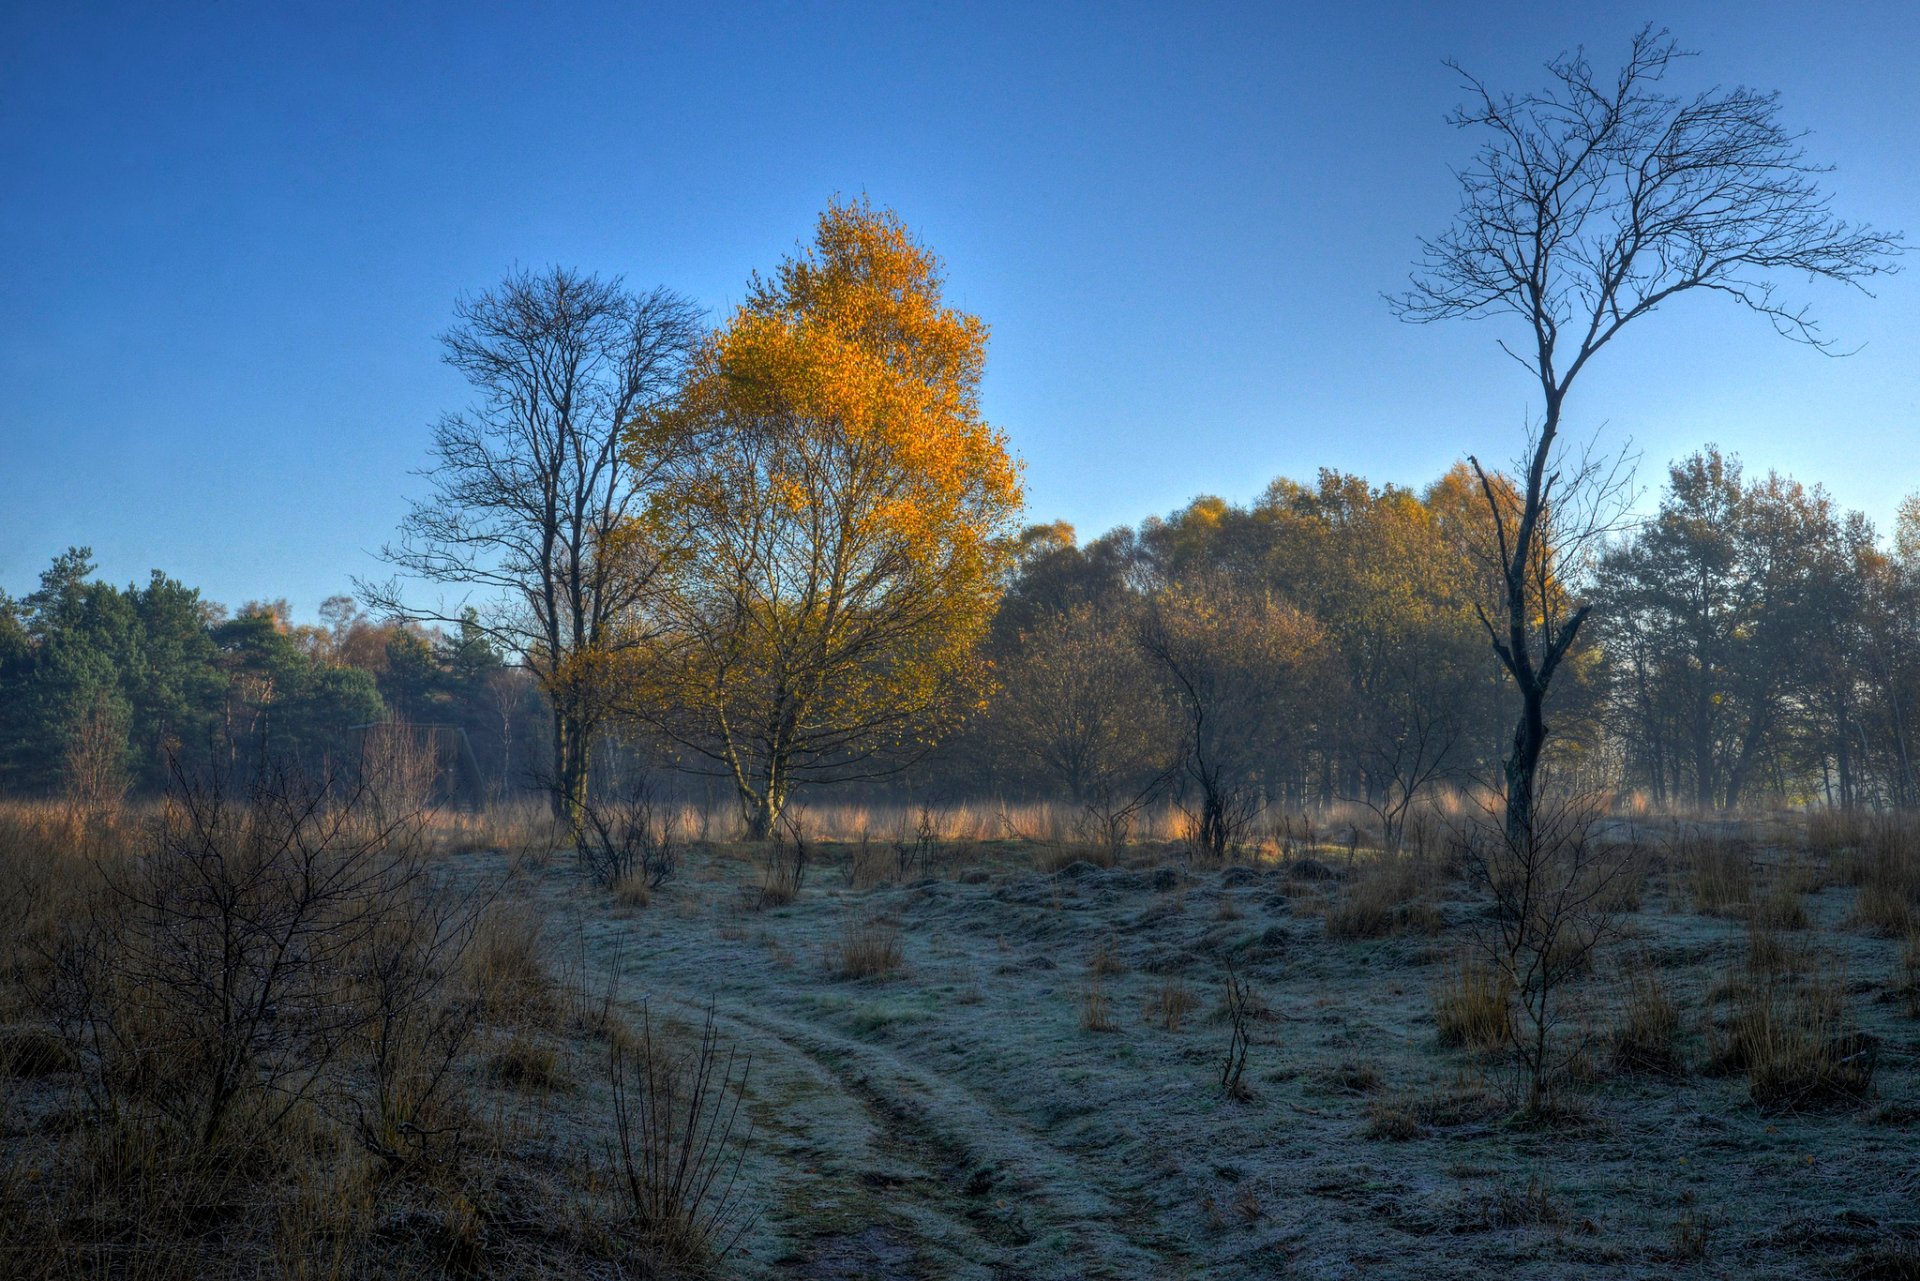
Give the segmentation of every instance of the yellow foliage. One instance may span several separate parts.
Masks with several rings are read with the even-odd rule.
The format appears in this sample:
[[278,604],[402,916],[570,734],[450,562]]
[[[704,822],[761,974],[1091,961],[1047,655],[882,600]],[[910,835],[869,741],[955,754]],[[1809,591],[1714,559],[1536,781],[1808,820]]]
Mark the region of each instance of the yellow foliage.
[[834,202],[820,218],[813,243],[750,286],[747,300],[701,352],[673,427],[698,442],[691,465],[669,486],[634,536],[666,543],[659,529],[685,532],[666,575],[665,635],[647,656],[656,684],[643,698],[682,743],[726,765],[758,819],[777,814],[791,783],[890,741],[930,737],[986,685],[987,671],[976,653],[1014,555],[1022,482],[1004,436],[982,418],[978,401],[988,331],[980,320],[943,304],[941,264],[892,213],[861,202]]

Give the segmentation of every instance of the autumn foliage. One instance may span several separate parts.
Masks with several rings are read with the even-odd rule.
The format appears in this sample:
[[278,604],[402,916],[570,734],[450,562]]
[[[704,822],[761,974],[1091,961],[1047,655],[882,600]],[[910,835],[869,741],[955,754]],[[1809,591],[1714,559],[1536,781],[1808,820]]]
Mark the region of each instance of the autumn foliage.
[[941,263],[893,214],[861,202],[834,202],[820,218],[813,242],[750,285],[748,300],[699,354],[673,428],[700,442],[635,536],[677,531],[660,608],[660,634],[629,687],[636,710],[684,748],[721,768],[737,787],[753,833],[767,832],[796,784],[857,773],[877,752],[928,743],[988,684],[978,645],[997,606],[1022,497],[1019,471],[1002,434],[983,419],[978,401],[988,332],[981,321],[943,303]]

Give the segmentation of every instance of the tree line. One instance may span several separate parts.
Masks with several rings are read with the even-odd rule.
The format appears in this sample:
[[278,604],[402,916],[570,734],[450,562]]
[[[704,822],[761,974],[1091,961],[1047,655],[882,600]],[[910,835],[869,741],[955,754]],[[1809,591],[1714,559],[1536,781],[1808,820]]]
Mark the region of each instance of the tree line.
[[[1564,413],[1578,378],[1620,333],[1684,294],[1731,299],[1793,341],[1830,348],[1809,310],[1777,291],[1782,274],[1856,287],[1895,268],[1901,237],[1839,219],[1773,95],[1742,88],[1680,95],[1665,83],[1685,52],[1648,27],[1612,77],[1575,52],[1552,60],[1546,89],[1506,95],[1461,72],[1468,102],[1449,119],[1482,143],[1458,174],[1461,206],[1389,305],[1408,322],[1484,317],[1519,324],[1502,346],[1540,390],[1540,410],[1508,467],[1465,461],[1420,492],[1326,472],[1312,485],[1280,480],[1244,508],[1211,499],[1080,546],[1064,526],[1025,527],[1019,462],[981,407],[988,327],[944,298],[944,264],[891,210],[841,199],[718,327],[685,296],[559,268],[519,272],[457,304],[442,350],[474,395],[434,427],[428,486],[383,554],[395,576],[355,586],[387,637],[376,660],[349,662],[263,609],[216,621],[169,579],[123,593],[91,584],[73,556],[5,614],[9,780],[33,787],[128,751],[150,779],[154,750],[207,732],[327,756],[379,716],[459,729],[470,757],[485,663],[522,673],[544,731],[520,764],[577,832],[610,773],[646,766],[714,779],[737,799],[749,836],[771,836],[796,790],[830,784],[1052,789],[1117,840],[1143,806],[1165,798],[1190,807],[1202,843],[1222,851],[1260,808],[1347,799],[1372,807],[1391,838],[1432,786],[1479,779],[1502,793],[1509,839],[1527,833],[1544,761],[1669,802],[1727,808],[1760,797],[1911,804],[1911,506],[1887,551],[1864,519],[1777,475],[1756,482],[1712,449],[1675,466],[1656,516],[1634,520],[1632,455],[1567,444]],[[497,777],[509,778],[515,731],[504,717]]]
[[[1423,793],[1497,781],[1511,696],[1475,609],[1497,593],[1478,554],[1488,517],[1465,463],[1419,491],[1325,470],[1312,484],[1280,479],[1244,506],[1211,497],[1082,543],[1063,522],[1021,529],[977,657],[990,685],[932,750],[875,747],[854,773],[924,797],[1034,796],[1069,802],[1099,835],[1119,839],[1146,803],[1190,804],[1206,840],[1227,843],[1257,810],[1353,801],[1373,808],[1391,839]],[[1711,447],[1674,463],[1654,510],[1597,554],[1586,573],[1596,623],[1570,657],[1556,712],[1560,765],[1674,807],[1713,810],[1748,804],[1914,805],[1920,802],[1914,752],[1920,719],[1920,496],[1903,503],[1890,539],[1820,490],[1775,473],[1751,477],[1738,459]],[[552,708],[537,675],[508,662],[476,619],[446,629],[367,615],[346,595],[325,602],[317,625],[294,624],[284,602],[250,602],[232,613],[162,573],[124,589],[96,579],[84,550],[58,556],[31,593],[0,599],[0,778],[7,793],[163,787],[170,759],[201,762],[212,752],[275,752],[320,767],[358,759],[366,727],[384,722],[438,728],[445,794],[463,801],[542,793],[553,769]],[[618,717],[621,758],[633,767],[702,768],[675,729]]]
[[324,602],[318,624],[295,624],[285,600],[250,602],[232,611],[156,569],[144,585],[115,586],[96,577],[88,549],[68,549],[41,574],[38,588],[16,598],[0,592],[0,792],[29,795],[66,790],[92,802],[165,787],[172,771],[277,757],[318,777],[358,764],[370,729],[398,722],[430,735],[444,796],[472,802],[505,796],[524,786],[525,765],[540,750],[538,690],[528,674],[508,663],[473,624],[446,629],[372,618],[344,594]]

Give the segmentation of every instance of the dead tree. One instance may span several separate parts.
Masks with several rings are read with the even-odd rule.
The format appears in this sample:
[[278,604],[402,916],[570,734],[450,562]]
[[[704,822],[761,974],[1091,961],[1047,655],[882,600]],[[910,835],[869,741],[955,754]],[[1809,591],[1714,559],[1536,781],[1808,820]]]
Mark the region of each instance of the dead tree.
[[1462,206],[1451,228],[1426,241],[1409,290],[1388,300],[1408,322],[1515,315],[1527,326],[1522,344],[1500,346],[1538,382],[1544,403],[1517,469],[1515,503],[1505,502],[1498,482],[1474,463],[1495,528],[1500,600],[1485,621],[1493,647],[1521,695],[1521,709],[1504,769],[1508,824],[1516,834],[1531,820],[1536,769],[1549,730],[1543,711],[1548,687],[1588,616],[1583,602],[1558,613],[1542,609],[1537,585],[1558,559],[1541,545],[1555,505],[1620,473],[1617,467],[1562,469],[1557,448],[1566,396],[1582,370],[1623,328],[1683,292],[1710,289],[1765,317],[1786,337],[1835,355],[1807,308],[1781,299],[1773,278],[1796,271],[1863,288],[1865,279],[1894,269],[1902,238],[1834,218],[1817,179],[1829,170],[1806,159],[1799,135],[1779,123],[1777,94],[1738,88],[1681,96],[1663,88],[1667,72],[1683,54],[1666,32],[1647,27],[1635,35],[1627,62],[1611,82],[1597,74],[1582,52],[1563,54],[1548,64],[1552,86],[1520,97],[1498,94],[1462,70],[1470,100],[1449,121],[1487,137],[1474,161],[1460,171]]

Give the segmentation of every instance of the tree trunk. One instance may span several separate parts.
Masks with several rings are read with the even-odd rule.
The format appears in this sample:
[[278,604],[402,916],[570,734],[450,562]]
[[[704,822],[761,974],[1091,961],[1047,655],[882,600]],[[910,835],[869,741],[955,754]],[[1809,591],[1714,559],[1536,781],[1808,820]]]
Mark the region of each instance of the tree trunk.
[[579,717],[557,706],[553,715],[554,765],[554,783],[550,800],[553,816],[567,823],[570,833],[578,833],[584,818],[583,809],[587,799],[590,743],[586,728]]
[[770,766],[765,783],[757,790],[743,783],[739,789],[747,840],[751,842],[763,842],[772,838],[784,810],[786,799],[786,786],[779,771]]
[[1506,823],[1509,838],[1522,840],[1532,823],[1536,774],[1547,731],[1543,713],[1545,689],[1536,683],[1529,682],[1521,686],[1523,707],[1514,731],[1512,751],[1504,765],[1507,804]]

